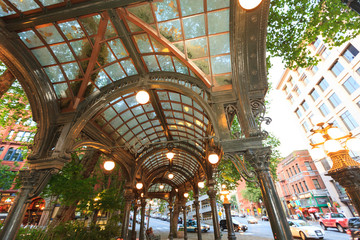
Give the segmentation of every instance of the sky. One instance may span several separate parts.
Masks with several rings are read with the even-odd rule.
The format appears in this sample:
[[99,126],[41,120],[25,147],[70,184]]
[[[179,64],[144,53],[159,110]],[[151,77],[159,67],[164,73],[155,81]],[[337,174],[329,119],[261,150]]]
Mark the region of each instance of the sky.
[[294,113],[290,111],[290,105],[286,99],[284,95],[280,90],[276,90],[276,86],[280,79],[284,71],[284,68],[280,58],[275,58],[271,60],[273,65],[269,72],[269,81],[272,85],[272,89],[267,96],[267,98],[270,103],[268,108],[268,112],[266,116],[272,118],[272,122],[268,126],[264,127],[265,130],[272,133],[274,135],[280,140],[281,144],[279,148],[280,154],[284,157],[288,156],[292,151],[299,150],[308,149],[309,145],[308,141],[302,128],[299,124],[297,119]]

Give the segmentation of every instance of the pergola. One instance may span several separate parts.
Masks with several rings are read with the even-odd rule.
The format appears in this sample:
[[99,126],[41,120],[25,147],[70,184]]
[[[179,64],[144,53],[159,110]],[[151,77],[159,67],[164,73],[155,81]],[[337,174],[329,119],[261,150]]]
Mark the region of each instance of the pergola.
[[[23,185],[0,235],[2,239],[14,239],[30,198],[39,194],[54,172],[58,171],[70,158],[70,152],[84,146],[97,149],[113,159],[121,168],[126,180],[123,236],[126,237],[131,203],[139,199],[144,210],[146,197],[167,199],[171,210],[185,205],[184,192],[194,190],[195,203],[199,203],[197,182],[206,180],[212,209],[215,240],[220,239],[215,197],[216,193],[214,175],[216,167],[208,161],[208,156],[213,153],[230,159],[245,178],[256,177],[259,182],[276,239],[291,239],[289,228],[269,171],[270,148],[262,145],[267,133],[261,130],[261,123],[270,120],[265,117],[264,99],[267,89],[265,46],[267,22],[270,0],[263,0],[256,8],[249,10],[242,8],[237,0],[158,0],[154,1],[134,0],[3,0],[0,4],[0,60],[4,62],[12,75],[20,82],[29,99],[34,120],[39,124],[31,154],[28,158],[30,169],[21,173]],[[242,133],[232,134],[230,130],[235,114],[239,118]],[[136,97],[141,90],[148,93],[149,101],[140,104]],[[245,170],[243,158],[256,170],[250,173]],[[142,191],[136,190],[136,183],[144,183]],[[170,150],[175,156],[169,160],[166,155]],[[142,223],[140,239],[144,239]],[[171,179],[167,178],[169,173],[175,176]]]

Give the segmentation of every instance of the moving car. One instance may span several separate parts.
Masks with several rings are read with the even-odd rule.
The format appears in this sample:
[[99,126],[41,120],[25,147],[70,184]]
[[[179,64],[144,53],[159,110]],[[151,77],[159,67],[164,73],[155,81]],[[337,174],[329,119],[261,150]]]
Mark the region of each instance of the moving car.
[[360,238],[360,219],[359,217],[355,217],[353,218],[349,218],[348,221],[348,227],[347,232],[351,237],[352,240],[359,240]]
[[341,213],[328,213],[322,218],[320,218],[320,226],[325,230],[330,227],[333,228],[337,228],[339,232],[345,232],[345,228],[346,230],[348,227],[348,219]]
[[250,224],[258,224],[258,220],[254,217],[253,216],[249,216],[248,218],[247,216],[247,222]]
[[[232,219],[234,230],[236,232],[242,231],[244,232],[249,229],[248,228],[247,225],[241,223],[235,219]],[[225,229],[227,229],[227,223],[226,219],[222,219],[221,221],[220,219],[220,230],[223,231]]]
[[302,220],[288,220],[288,221],[293,238],[294,237],[299,237],[304,240],[309,238],[318,239],[323,239],[325,234],[325,231],[319,227],[315,226],[312,226],[308,223]]
[[[186,224],[187,228],[187,232],[197,232],[198,230],[197,225],[197,221],[193,219],[188,219],[190,220],[187,220]],[[201,224],[201,232],[206,232],[210,230],[210,226],[206,224]],[[184,229],[184,225],[182,224],[180,225],[179,226],[179,231],[183,231]]]
[[268,216],[265,215],[261,217],[261,220],[264,221],[269,221],[269,220]]

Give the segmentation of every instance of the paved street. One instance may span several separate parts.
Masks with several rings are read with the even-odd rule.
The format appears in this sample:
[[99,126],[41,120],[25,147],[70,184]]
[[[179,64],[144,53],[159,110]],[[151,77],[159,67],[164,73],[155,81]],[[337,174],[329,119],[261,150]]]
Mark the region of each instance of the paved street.
[[[241,222],[247,224],[250,229],[244,233],[240,232],[241,233],[236,233],[237,239],[244,239],[246,236],[246,239],[261,239],[273,239],[270,223],[266,221],[264,222],[261,221],[257,224],[248,224],[245,219],[241,219]],[[150,228],[151,226],[156,234],[162,234],[162,239],[166,239],[169,229],[169,222],[164,221],[152,218],[150,218]],[[325,240],[342,240],[349,239],[349,236],[345,233],[340,233],[335,229],[331,229],[326,231],[325,232]],[[213,230],[211,225],[211,232],[203,233],[204,239],[213,239]],[[192,233],[189,233],[189,239],[196,239],[196,234]],[[223,239],[226,239],[227,232],[226,229],[223,233]],[[137,231],[139,227],[137,224]]]

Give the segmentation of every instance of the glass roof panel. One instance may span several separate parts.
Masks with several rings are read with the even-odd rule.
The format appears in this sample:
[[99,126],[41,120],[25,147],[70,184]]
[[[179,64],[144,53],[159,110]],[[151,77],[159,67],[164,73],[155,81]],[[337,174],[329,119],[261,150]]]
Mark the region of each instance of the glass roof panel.
[[68,90],[68,85],[65,83],[61,83],[63,84],[55,84],[53,85],[56,93],[59,99],[60,98],[66,98],[71,96],[69,96],[70,94]]
[[219,76],[215,76],[215,81],[217,86],[228,85],[228,84],[232,84],[232,78],[231,74],[226,74],[228,75]]
[[101,15],[96,15],[92,16],[84,18],[80,18],[80,21],[83,26],[85,29],[88,35],[91,35],[89,36],[96,34],[98,31],[98,29],[101,17],[99,16]]
[[157,56],[160,66],[162,70],[162,71],[166,71],[175,72],[175,70],[170,56],[162,55],[157,55]]
[[82,77],[82,72],[81,74],[80,69],[77,63],[73,62],[74,63],[63,64],[62,67],[64,70],[68,79],[70,80],[74,80]]
[[112,62],[116,61],[116,59],[114,55],[112,53],[110,49],[105,42],[101,44],[101,49],[97,59],[98,63],[102,66]]
[[208,28],[209,34],[214,34],[222,32],[226,32],[229,31],[229,11],[227,8],[226,10],[208,13]]
[[110,123],[114,129],[116,129],[121,125],[123,124],[123,121],[118,117],[115,118],[115,119],[110,122]]
[[0,1],[0,17],[11,15],[16,13],[13,9],[2,1]]
[[189,75],[189,73],[188,69],[178,58],[174,57],[173,56],[174,63],[176,70],[176,72],[184,74]]
[[230,5],[230,0],[207,0],[207,10],[209,11],[217,9],[229,7]]
[[[151,185],[151,186],[148,190],[148,192],[170,192],[172,191],[172,187],[170,185],[163,183],[158,183]],[[160,189],[160,185],[162,185],[165,187],[162,189]]]
[[193,62],[206,74],[210,74],[209,65],[208,59],[201,59],[199,60],[194,60]]
[[145,22],[149,24],[154,23],[154,18],[152,13],[150,4],[144,4],[139,6],[133,7],[129,7],[128,10],[139,18]]
[[214,74],[218,74],[231,72],[231,60],[230,55],[226,55],[226,56],[213,57],[211,58],[212,66],[212,70]]
[[150,73],[151,72],[160,71],[159,65],[158,65],[156,57],[154,55],[151,55],[147,56],[143,56],[144,61]]
[[115,63],[105,68],[105,70],[110,77],[111,77],[113,81],[116,81],[122,79],[126,77],[126,75],[118,63]]
[[129,56],[126,50],[120,39],[114,39],[116,40],[109,41],[110,48],[111,48],[118,59],[121,59]]
[[57,43],[65,41],[64,40],[60,34],[57,30],[54,25],[49,25],[49,26],[38,28],[37,29],[37,30],[47,43],[50,44]]
[[155,52],[170,52],[170,50],[164,46],[159,42],[153,38],[151,37],[150,37],[153,48]]
[[203,36],[205,35],[205,24],[204,15],[202,14],[203,15],[199,15],[183,19],[184,31],[185,35],[185,39],[188,39]]
[[97,75],[95,80],[95,84],[96,84],[98,88],[101,88],[111,83],[111,81],[108,76],[107,76],[103,70],[100,70]]
[[39,8],[40,6],[33,0],[25,0],[27,1],[19,0],[9,0],[17,9],[23,12]]
[[187,53],[189,58],[194,59],[204,57],[206,57],[208,53],[207,52],[208,47],[207,46],[207,39],[205,38],[198,38],[200,39],[190,40],[186,41]]
[[70,21],[58,24],[60,28],[63,32],[65,36],[66,36],[68,40],[77,39],[85,37],[85,34],[81,28],[81,27],[77,20],[76,22],[74,19],[74,21]]
[[147,34],[137,34],[139,35],[134,35],[134,38],[140,52],[141,53],[149,53],[153,52],[152,46],[151,46],[149,38]]
[[117,36],[117,33],[111,22],[112,21],[108,21],[107,28],[105,34],[105,39],[113,38],[113,37]]
[[83,40],[74,41],[70,42],[70,44],[76,55],[79,59],[83,59],[88,58],[91,56],[91,50],[92,48],[88,40],[86,39],[81,39]]
[[153,6],[155,7],[154,11],[158,22],[164,21],[176,18],[178,18],[179,14],[178,12],[176,0],[164,0],[161,2],[154,2]]
[[64,0],[40,0],[41,3],[45,6],[53,5],[56,4],[64,2]]
[[180,0],[181,10],[183,16],[186,16],[198,13],[204,12],[204,4],[203,0]]
[[230,53],[230,43],[229,34],[225,34],[221,35],[217,35],[209,37],[210,47],[210,55],[212,56],[226,53]]
[[50,47],[57,58],[59,62],[64,63],[62,62],[67,62],[74,61],[75,59],[71,51],[66,43],[62,44],[54,45]]
[[131,60],[125,60],[120,62],[122,66],[125,70],[128,76],[136,75],[138,73],[134,65]]
[[28,48],[32,48],[37,47],[44,45],[42,42],[35,33],[34,31],[30,30],[28,31],[26,31],[18,33],[18,34],[20,38]]
[[179,41],[183,39],[181,27],[180,20],[173,20],[175,21],[171,21],[160,23],[159,24],[159,30],[162,35],[171,42]]
[[42,47],[37,49],[31,50],[34,55],[42,66],[51,65],[56,63],[54,58],[52,56],[49,51],[46,47]]
[[65,81],[64,75],[63,74],[59,66],[54,66],[50,67],[44,68],[46,73],[48,76],[51,82],[53,83]]

